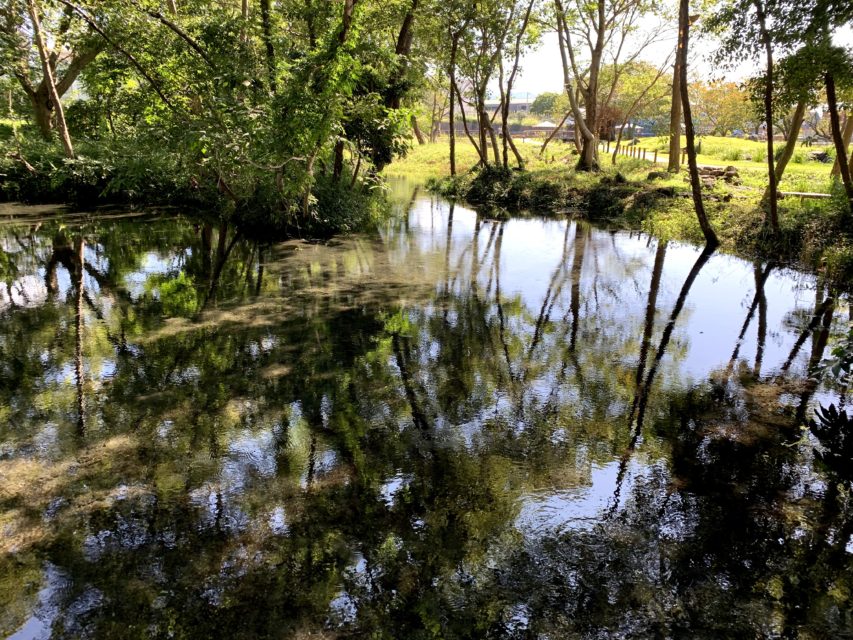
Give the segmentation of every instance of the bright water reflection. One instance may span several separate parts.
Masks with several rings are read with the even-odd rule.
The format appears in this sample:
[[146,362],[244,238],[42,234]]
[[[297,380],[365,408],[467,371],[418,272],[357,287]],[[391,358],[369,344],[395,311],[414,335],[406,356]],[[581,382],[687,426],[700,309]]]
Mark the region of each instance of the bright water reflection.
[[849,479],[817,467],[813,441],[799,430],[817,400],[839,400],[845,389],[816,389],[803,379],[847,318],[847,303],[812,276],[579,223],[539,218],[488,221],[463,208],[415,194],[408,212],[378,233],[319,244],[292,242],[266,248],[240,240],[232,229],[168,217],[65,217],[62,224],[42,209],[5,209],[0,224],[0,531],[0,630],[13,637],[385,637],[389,638],[738,637],[831,637],[852,633]]

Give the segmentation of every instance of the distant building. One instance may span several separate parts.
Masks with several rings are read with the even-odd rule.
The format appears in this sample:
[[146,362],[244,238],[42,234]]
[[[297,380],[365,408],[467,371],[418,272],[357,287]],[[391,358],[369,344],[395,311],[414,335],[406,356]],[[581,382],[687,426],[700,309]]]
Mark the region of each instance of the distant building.
[[[509,106],[509,113],[529,113],[530,102],[526,100],[524,101],[510,101]],[[491,101],[485,103],[486,110],[491,113],[492,113],[501,106],[499,101]]]

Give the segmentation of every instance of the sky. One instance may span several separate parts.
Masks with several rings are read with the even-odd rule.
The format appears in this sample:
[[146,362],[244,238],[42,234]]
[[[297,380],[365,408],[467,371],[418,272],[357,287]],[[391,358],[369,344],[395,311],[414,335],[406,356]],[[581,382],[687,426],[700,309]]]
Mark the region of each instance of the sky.
[[[562,70],[557,36],[555,31],[543,34],[543,40],[538,48],[527,53],[522,60],[522,68],[516,81],[513,93],[514,99],[523,100],[527,97],[531,100],[541,92],[562,92]],[[715,43],[707,38],[699,38],[691,42],[693,57],[692,70],[709,79],[725,79],[738,82],[756,74],[759,68],[759,63],[746,61],[729,71],[714,68],[710,58],[716,47]],[[656,65],[662,64],[675,47],[676,41],[674,34],[653,44],[647,49],[642,58]],[[833,39],[836,44],[853,47],[853,26],[849,25],[837,31]]]

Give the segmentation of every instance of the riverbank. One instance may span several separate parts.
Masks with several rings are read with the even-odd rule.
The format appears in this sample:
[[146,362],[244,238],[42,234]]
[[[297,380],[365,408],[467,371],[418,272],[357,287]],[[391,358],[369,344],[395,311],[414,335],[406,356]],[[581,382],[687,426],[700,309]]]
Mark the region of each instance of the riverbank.
[[[527,143],[518,145],[526,161],[525,171],[494,169],[474,171],[478,156],[468,141],[457,144],[458,175],[450,178],[447,143],[415,146],[406,158],[389,166],[386,175],[405,174],[423,180],[431,190],[447,197],[463,200],[494,215],[524,210],[575,216],[619,226],[641,229],[662,238],[702,244],[703,237],[694,212],[686,171],[673,176],[647,160],[620,157],[612,164],[609,156],[602,155],[603,165],[599,173],[574,171],[577,157],[569,145],[552,144],[541,158],[538,145]],[[779,190],[803,190],[833,192],[833,198],[810,200],[790,197],[779,200],[781,232],[775,239],[768,236],[763,227],[764,212],[759,204],[764,191],[763,172],[748,167],[738,169],[730,175],[705,180],[704,199],[708,216],[721,242],[721,249],[741,256],[764,258],[816,271],[839,283],[853,279],[853,246],[843,194],[830,183],[828,177],[801,171],[785,176]],[[805,175],[811,182],[804,184]]]
[[23,148],[9,141],[0,145],[0,202],[66,205],[76,209],[89,209],[105,206],[156,207],[175,207],[202,217],[234,223],[249,237],[272,241],[298,237],[325,237],[369,228],[388,215],[389,208],[380,191],[370,190],[347,174],[337,181],[325,171],[316,172],[310,192],[308,214],[304,211],[303,190],[272,171],[247,171],[243,174],[225,175],[201,161],[188,160],[184,155],[130,145],[126,147],[96,143],[79,142],[75,159],[66,159],[55,145],[29,141]]

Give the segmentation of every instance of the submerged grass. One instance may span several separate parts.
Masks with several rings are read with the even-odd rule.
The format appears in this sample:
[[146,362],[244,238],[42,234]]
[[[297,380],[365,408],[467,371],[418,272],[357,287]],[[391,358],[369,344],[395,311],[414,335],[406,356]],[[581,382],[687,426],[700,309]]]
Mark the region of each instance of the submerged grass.
[[[610,156],[602,154],[602,169],[594,173],[574,170],[577,157],[570,145],[558,144],[550,146],[544,158],[538,156],[539,146],[528,143],[518,145],[527,164],[524,171],[494,167],[472,171],[478,161],[475,149],[466,141],[457,141],[457,177],[449,177],[448,144],[444,142],[414,147],[406,158],[392,164],[385,175],[402,175],[426,182],[429,188],[445,196],[464,200],[494,216],[517,210],[536,210],[548,213],[579,215],[587,219],[644,230],[663,239],[682,240],[701,244],[704,240],[695,215],[686,173],[670,174],[648,161],[619,156],[613,165]],[[853,243],[849,231],[850,215],[840,186],[829,179],[829,165],[800,165],[801,170],[787,173],[780,190],[833,193],[832,199],[804,200],[793,197],[780,199],[781,234],[772,238],[766,233],[761,199],[766,185],[766,175],[756,162],[739,170],[739,179],[731,185],[722,180],[704,188],[704,200],[708,214],[725,251],[751,257],[761,257],[816,270],[838,282],[853,278]]]

